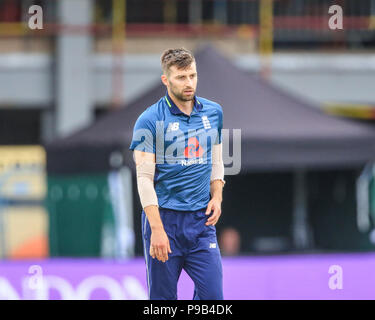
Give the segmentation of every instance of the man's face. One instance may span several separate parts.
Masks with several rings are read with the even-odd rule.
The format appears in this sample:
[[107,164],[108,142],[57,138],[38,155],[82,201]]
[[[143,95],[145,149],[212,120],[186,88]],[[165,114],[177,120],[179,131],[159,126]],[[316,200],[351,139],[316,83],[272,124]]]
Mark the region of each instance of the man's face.
[[195,93],[197,85],[197,77],[196,64],[194,61],[190,66],[185,69],[179,69],[175,66],[171,66],[168,73],[163,80],[163,82],[169,89],[172,94],[178,99],[182,101],[189,101],[193,100]]

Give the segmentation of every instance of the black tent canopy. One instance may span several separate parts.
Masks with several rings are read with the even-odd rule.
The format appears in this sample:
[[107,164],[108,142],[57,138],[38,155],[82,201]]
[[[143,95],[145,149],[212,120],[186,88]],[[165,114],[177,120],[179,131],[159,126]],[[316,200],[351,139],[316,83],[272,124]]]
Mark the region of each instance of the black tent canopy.
[[[241,172],[260,170],[288,170],[298,168],[332,168],[358,166],[375,159],[375,127],[369,124],[327,115],[320,110],[274,87],[260,78],[237,68],[227,59],[211,47],[205,47],[196,53],[198,73],[198,95],[216,101],[222,105],[224,114],[224,129],[241,129],[242,144],[241,163]],[[56,140],[46,146],[47,152],[47,169],[49,173],[64,173],[108,171],[112,167],[120,166],[119,155],[122,155],[122,164],[133,166],[132,154],[128,149],[131,141],[133,126],[139,114],[165,94],[165,88],[160,82],[133,103],[119,110],[107,114],[91,125],[67,137]]]

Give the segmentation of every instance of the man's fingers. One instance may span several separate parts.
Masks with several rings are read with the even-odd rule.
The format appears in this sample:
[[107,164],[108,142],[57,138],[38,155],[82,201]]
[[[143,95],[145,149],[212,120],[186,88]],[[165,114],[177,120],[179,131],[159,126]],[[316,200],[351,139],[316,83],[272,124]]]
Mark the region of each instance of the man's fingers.
[[154,256],[157,260],[158,258],[158,252],[156,247],[154,246],[153,248]]
[[213,213],[212,216],[207,219],[206,225],[211,225],[211,224],[215,225],[217,222],[219,218],[220,214],[220,208],[215,208]]
[[216,220],[214,216],[211,216],[210,219],[207,220],[206,225],[210,225]]
[[156,255],[156,258],[160,261],[164,262],[168,260],[168,247],[164,246],[154,246],[154,258]]
[[172,253],[169,240],[167,235],[165,234],[154,234],[157,236],[155,240],[153,239],[151,240],[150,247],[150,255],[154,258],[156,257],[159,261],[166,262],[168,259],[168,253]]
[[168,248],[167,246],[163,248],[163,262],[167,261],[168,259]]
[[155,252],[153,246],[150,246],[150,255],[153,259],[154,258],[156,257]]
[[157,247],[159,246],[155,246],[154,249],[156,257],[158,260],[161,260],[161,253],[159,248]]
[[161,257],[160,261],[165,262],[167,260],[168,260],[167,246],[161,246],[163,247],[159,248],[161,254],[160,259]]
[[164,253],[163,249],[159,247],[158,250],[159,253],[158,260],[164,262]]
[[211,213],[212,209],[211,210],[212,206],[212,202],[209,202],[207,208],[206,212],[204,213],[207,215]]

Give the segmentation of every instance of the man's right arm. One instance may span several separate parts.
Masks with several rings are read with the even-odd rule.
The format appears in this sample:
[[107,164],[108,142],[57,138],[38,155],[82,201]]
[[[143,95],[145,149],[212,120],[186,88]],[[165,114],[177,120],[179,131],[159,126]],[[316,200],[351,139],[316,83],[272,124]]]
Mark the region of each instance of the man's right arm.
[[153,258],[157,257],[157,259],[164,262],[168,259],[168,255],[171,251],[168,237],[165,231],[159,212],[157,198],[154,186],[154,176],[156,163],[155,162],[155,154],[134,150],[134,159],[136,164],[137,176],[137,185],[141,203],[149,222],[152,233],[151,235],[150,250],[150,254]]

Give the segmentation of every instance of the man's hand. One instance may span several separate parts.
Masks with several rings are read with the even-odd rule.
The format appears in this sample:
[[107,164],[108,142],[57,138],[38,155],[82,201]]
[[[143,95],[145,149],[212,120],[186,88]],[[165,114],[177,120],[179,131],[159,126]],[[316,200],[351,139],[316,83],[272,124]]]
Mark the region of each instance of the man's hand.
[[164,229],[162,228],[158,228],[160,229],[152,230],[151,236],[150,247],[150,255],[154,258],[156,257],[159,261],[166,262],[168,259],[168,253],[172,253],[168,237]]
[[215,225],[218,221],[220,217],[221,213],[221,200],[217,198],[212,198],[208,204],[207,209],[205,214],[208,215],[213,211],[213,213],[211,217],[209,217],[206,223],[207,227],[209,225]]

